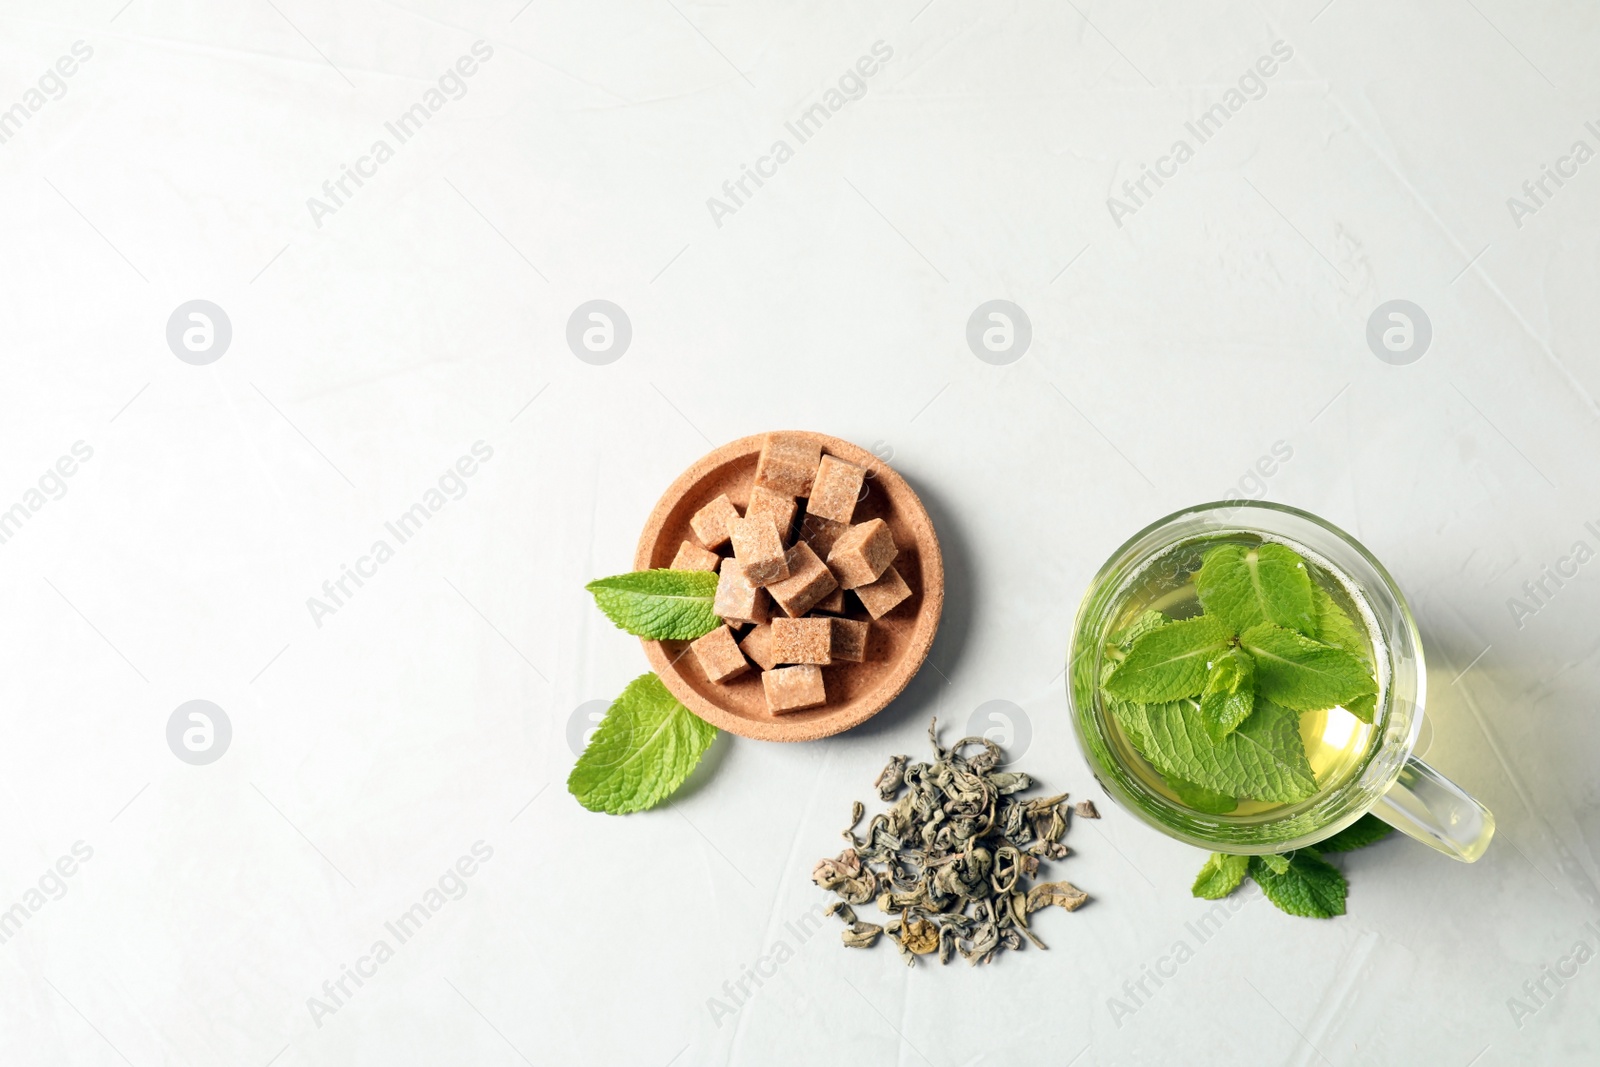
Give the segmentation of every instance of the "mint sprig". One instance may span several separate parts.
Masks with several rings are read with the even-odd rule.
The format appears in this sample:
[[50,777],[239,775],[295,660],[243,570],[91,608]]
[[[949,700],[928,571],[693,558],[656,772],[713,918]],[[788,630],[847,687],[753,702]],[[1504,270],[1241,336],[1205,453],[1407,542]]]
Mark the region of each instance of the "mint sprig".
[[[1161,773],[1177,796],[1195,810],[1219,815],[1235,809],[1240,798],[1289,803],[1308,798],[1317,788],[1298,729],[1299,713],[1342,706],[1367,723],[1375,719],[1377,691],[1364,634],[1310,574],[1303,559],[1285,546],[1269,543],[1253,546],[1222,544],[1208,550],[1196,575],[1196,594],[1206,612],[1176,622],[1148,609],[1108,640],[1102,683],[1107,708],[1140,753]],[[1261,706],[1276,709],[1257,723]]]
[[1342,852],[1365,847],[1388,836],[1392,828],[1369,813],[1343,830],[1312,847],[1285,854],[1248,857],[1213,852],[1197,876],[1191,894],[1200,899],[1217,900],[1235,891],[1246,876],[1254,879],[1270,902],[1290,915],[1325,919],[1345,914],[1349,885],[1342,872],[1322,858],[1324,853]]
[[718,732],[675,699],[656,675],[648,672],[632,681],[611,705],[566,782],[570,793],[588,810],[624,815],[651,807],[676,790],[692,772]]
[[585,587],[594,597],[598,606],[616,626],[633,635],[652,640],[693,640],[715,629],[722,622],[712,608],[719,578],[715,572],[657,569],[627,573],[591,581]]

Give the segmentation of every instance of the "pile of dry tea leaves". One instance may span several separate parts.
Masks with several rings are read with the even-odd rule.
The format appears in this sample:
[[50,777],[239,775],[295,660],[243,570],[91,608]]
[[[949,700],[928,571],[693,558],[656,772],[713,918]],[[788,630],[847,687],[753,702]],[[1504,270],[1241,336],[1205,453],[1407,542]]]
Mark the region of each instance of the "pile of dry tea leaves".
[[[865,811],[860,801],[853,804],[852,823],[842,834],[851,844],[836,858],[818,862],[812,880],[841,898],[827,908],[847,924],[842,938],[847,947],[870,948],[885,933],[910,964],[937,951],[942,964],[958,951],[970,964],[989,963],[1002,948],[1021,949],[1025,939],[1042,949],[1047,947],[1029,928],[1029,915],[1053,904],[1073,912],[1090,897],[1065,880],[1028,886],[1043,860],[1060,860],[1070,851],[1062,842],[1070,811],[1087,818],[1099,818],[1091,800],[1068,809],[1067,794],[1029,799],[1015,796],[1034,785],[1029,774],[999,770],[1004,755],[999,746],[982,737],[966,737],[947,750],[939,746],[935,719],[928,730],[935,757],[932,763],[911,763],[906,755],[893,757],[876,782],[880,798],[893,805],[870,820],[863,838],[856,835]],[[890,918],[883,926],[859,920],[854,907],[872,902]]]

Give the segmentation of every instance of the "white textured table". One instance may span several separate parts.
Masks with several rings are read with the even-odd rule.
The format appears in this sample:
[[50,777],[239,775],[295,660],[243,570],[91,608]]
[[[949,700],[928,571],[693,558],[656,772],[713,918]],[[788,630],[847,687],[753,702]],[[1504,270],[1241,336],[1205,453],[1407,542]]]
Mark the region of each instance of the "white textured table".
[[[1594,10],[1537,3],[977,4],[812,5],[342,3],[9,2],[0,23],[0,189],[5,195],[0,580],[6,601],[0,799],[0,1060],[9,1065],[696,1064],[1442,1064],[1591,1064],[1600,1053],[1600,727],[1596,726],[1600,408]],[[1091,907],[1036,924],[1053,951],[1009,954],[993,967],[905,968],[887,945],[865,954],[796,931],[822,897],[808,877],[890,751],[920,753],[931,713],[961,728],[991,700],[1015,706],[1004,726],[1046,785],[1099,796],[1072,739],[1060,672],[1072,614],[1090,575],[1124,536],[1167,511],[1233,492],[1295,503],[1350,529],[1386,561],[1410,597],[1429,646],[1428,758],[1495,809],[1501,830],[1484,861],[1463,867],[1401,840],[1348,856],[1350,914],[1329,923],[1287,919],[1254,894],[1203,932],[1188,886],[1202,857],[1115,810],[1075,828],[1061,872],[1094,894]],[[686,791],[665,808],[620,820],[583,812],[563,788],[590,711],[643,669],[642,651],[595,612],[582,583],[627,567],[640,523],[667,482],[713,443],[774,427],[812,427],[877,449],[922,491],[946,544],[950,600],[930,665],[894,707],[850,735],[796,748],[721,738]],[[609,352],[568,348],[568,318],[592,299],[617,304]],[[992,299],[1014,303],[1010,348],[969,347],[968,317]],[[168,747],[168,720],[188,700],[212,701],[215,734]],[[1367,320],[1394,299],[1415,305],[1399,333],[1369,349]]]

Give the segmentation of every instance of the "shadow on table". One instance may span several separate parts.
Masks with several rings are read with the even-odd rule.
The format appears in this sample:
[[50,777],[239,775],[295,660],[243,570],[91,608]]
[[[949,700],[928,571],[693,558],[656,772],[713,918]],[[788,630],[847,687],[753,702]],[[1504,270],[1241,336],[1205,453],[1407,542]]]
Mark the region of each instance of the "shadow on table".
[[1553,887],[1563,883],[1590,908],[1600,912],[1600,886],[1593,875],[1600,850],[1600,788],[1595,785],[1592,733],[1594,698],[1589,673],[1575,668],[1593,654],[1591,636],[1552,632],[1544,642],[1501,638],[1490,644],[1481,628],[1433,618],[1419,625],[1428,666],[1426,709],[1415,753],[1487,806],[1496,815],[1497,831],[1484,860],[1530,865]]

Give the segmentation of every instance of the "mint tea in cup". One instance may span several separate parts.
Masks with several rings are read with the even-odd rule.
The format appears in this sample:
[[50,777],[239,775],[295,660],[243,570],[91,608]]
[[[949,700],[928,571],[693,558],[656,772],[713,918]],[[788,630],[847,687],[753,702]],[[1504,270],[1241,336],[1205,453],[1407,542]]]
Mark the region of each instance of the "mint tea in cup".
[[1269,503],[1223,502],[1184,510],[1147,527],[1119,549],[1097,575],[1080,608],[1069,655],[1068,686],[1075,730],[1092,770],[1110,795],[1156,829],[1208,850],[1241,854],[1281,853],[1316,843],[1370,813],[1457,860],[1477,860],[1493,835],[1494,817],[1481,804],[1412,755],[1423,714],[1426,684],[1422,644],[1402,594],[1379,562],[1349,535],[1307,512]]

